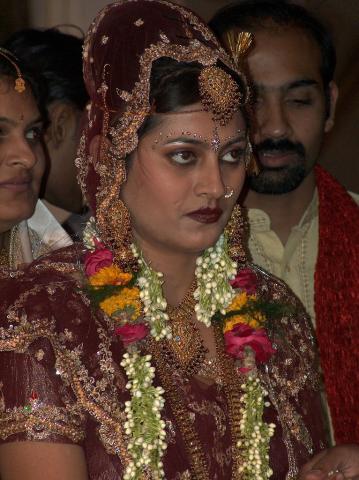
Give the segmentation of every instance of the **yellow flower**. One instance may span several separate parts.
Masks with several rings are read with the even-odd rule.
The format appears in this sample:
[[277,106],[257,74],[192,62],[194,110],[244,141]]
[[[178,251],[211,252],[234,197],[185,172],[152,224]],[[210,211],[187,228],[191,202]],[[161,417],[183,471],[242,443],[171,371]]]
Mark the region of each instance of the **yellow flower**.
[[256,319],[252,318],[248,315],[237,315],[225,321],[224,329],[224,333],[233,329],[235,325],[242,323],[242,324],[246,324],[255,329],[259,328],[261,325]]
[[96,273],[90,277],[89,276],[89,281],[92,286],[121,285],[126,285],[132,278],[132,274],[123,272],[120,268],[115,265],[110,265],[112,266],[102,268]]
[[141,304],[139,296],[140,292],[136,286],[132,288],[124,288],[117,294],[109,297],[100,303],[100,307],[104,310],[106,314],[110,316],[116,312],[120,313],[122,310],[124,314],[129,316],[128,320],[133,321],[137,319],[141,314]]
[[[255,312],[255,314],[250,314],[236,315],[230,318],[225,321],[224,329],[224,333],[233,329],[235,325],[241,323],[246,324],[255,329],[259,328],[263,325],[265,321],[265,317],[259,312]],[[249,300],[256,301],[256,295],[249,295],[245,292],[242,292],[236,295],[231,304],[226,311],[228,313],[232,311],[237,311],[244,307]]]
[[246,304],[249,299],[255,299],[255,296],[248,296],[246,292],[244,291],[235,296],[230,305],[227,309],[227,313],[228,312],[236,310],[239,310]]

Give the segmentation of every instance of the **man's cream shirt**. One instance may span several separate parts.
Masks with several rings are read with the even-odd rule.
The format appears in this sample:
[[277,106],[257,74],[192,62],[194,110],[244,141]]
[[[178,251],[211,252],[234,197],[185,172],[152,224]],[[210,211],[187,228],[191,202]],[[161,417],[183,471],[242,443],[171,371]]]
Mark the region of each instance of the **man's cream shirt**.
[[[313,198],[298,225],[292,228],[287,242],[284,246],[276,233],[271,229],[270,218],[264,211],[257,209],[248,209],[248,215],[250,227],[249,247],[253,262],[286,282],[303,303],[315,326],[314,299],[314,278],[315,268],[318,251],[318,195],[316,190]],[[359,205],[359,194],[350,193],[354,199]]]

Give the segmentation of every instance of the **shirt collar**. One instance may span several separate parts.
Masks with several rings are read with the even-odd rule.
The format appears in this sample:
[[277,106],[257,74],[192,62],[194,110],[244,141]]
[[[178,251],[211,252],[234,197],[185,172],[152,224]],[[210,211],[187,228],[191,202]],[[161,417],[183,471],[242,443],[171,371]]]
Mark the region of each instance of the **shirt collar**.
[[[253,208],[248,208],[248,218],[251,230],[255,232],[263,232],[271,230],[271,224],[269,215],[261,209]],[[312,199],[302,217],[298,225],[298,228],[301,228],[311,222],[318,214],[318,193],[316,188],[315,190]]]

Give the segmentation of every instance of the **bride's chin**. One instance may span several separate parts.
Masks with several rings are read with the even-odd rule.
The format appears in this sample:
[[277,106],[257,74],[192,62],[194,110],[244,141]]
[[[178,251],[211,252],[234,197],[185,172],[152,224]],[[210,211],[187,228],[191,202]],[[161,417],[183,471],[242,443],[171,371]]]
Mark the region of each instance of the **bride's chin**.
[[190,242],[188,242],[187,246],[187,250],[191,251],[194,253],[198,253],[198,255],[200,255],[207,249],[214,246],[218,240],[220,236],[220,233],[216,235],[212,234],[210,234],[206,235],[199,238],[194,239]]

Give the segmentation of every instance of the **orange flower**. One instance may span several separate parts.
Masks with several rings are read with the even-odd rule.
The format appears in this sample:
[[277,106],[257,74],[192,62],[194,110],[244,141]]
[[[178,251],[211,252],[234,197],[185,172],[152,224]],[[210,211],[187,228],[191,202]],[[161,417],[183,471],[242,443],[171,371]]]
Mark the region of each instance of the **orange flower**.
[[226,311],[228,312],[232,311],[239,310],[246,304],[249,299],[253,299],[257,298],[253,295],[249,295],[244,291],[235,296],[230,305],[227,309]]
[[141,314],[141,309],[140,292],[137,287],[130,288],[123,288],[118,294],[111,296],[107,298],[100,303],[100,306],[105,313],[109,316],[113,315],[118,316],[124,317],[128,321],[133,321],[137,319]]
[[120,285],[119,286],[128,284],[133,277],[131,273],[127,273],[123,272],[120,268],[115,265],[110,265],[112,266],[105,267],[101,269],[96,273],[89,278],[89,283],[93,286]]
[[[249,326],[254,329],[257,329],[263,326],[264,321],[265,323],[265,318],[260,312],[256,312],[255,315],[249,314],[235,315],[225,320],[223,332],[225,333],[234,329],[236,325],[241,324],[245,324]],[[244,291],[235,296],[231,304],[227,309],[226,312],[229,313],[233,311],[241,310],[246,304],[249,300],[253,301],[257,300],[255,295],[248,295],[246,291]]]
[[236,325],[241,324],[245,324],[250,326],[251,328],[256,329],[260,327],[262,325],[254,318],[252,318],[248,315],[238,315],[231,317],[225,321],[224,329],[224,333],[233,329]]

